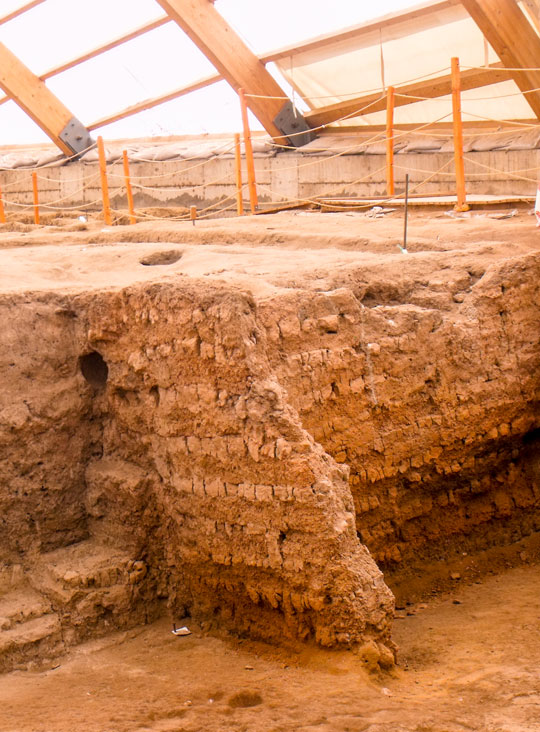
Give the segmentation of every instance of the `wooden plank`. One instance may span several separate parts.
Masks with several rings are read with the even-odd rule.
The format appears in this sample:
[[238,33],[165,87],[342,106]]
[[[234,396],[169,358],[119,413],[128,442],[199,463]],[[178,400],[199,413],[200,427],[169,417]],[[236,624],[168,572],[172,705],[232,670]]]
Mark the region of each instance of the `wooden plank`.
[[[505,67],[509,69],[537,69],[540,65],[540,38],[515,0],[461,0],[464,7],[475,21],[487,40],[499,57]],[[540,89],[540,71],[511,71],[512,77],[522,92],[537,118],[540,118],[540,92],[532,90]]]
[[[358,116],[358,110],[364,110],[361,114],[370,114],[386,110],[386,96],[381,92],[376,92],[312,110],[303,115],[312,127],[328,124],[344,118]],[[424,98],[436,98],[452,94],[452,75],[448,74],[443,76],[395,87],[395,106],[399,107],[420,101]],[[487,69],[473,69],[462,72],[462,91],[490,85],[506,81],[512,78],[510,73],[502,68],[502,63],[492,65]]]
[[[312,200],[324,206],[339,208],[366,208],[370,205],[378,205],[382,202],[380,197],[330,197],[318,196]],[[521,195],[471,194],[469,198],[471,206],[481,206],[507,204],[529,203],[535,200],[534,196]],[[434,193],[436,194],[424,194],[409,196],[408,205],[419,206],[446,206],[455,204],[458,200],[455,194]],[[386,205],[394,207],[405,205],[403,193],[393,198],[387,198],[382,199]]]
[[238,35],[208,0],[156,0],[161,6],[206,56],[235,91],[244,89],[250,109],[260,121],[266,131],[281,144],[289,143],[274,122],[287,100],[287,96],[259,59],[246,45]]
[[[93,58],[130,41],[146,33],[158,28],[171,21],[167,14],[155,20],[145,24],[125,34],[83,54],[71,60],[53,68],[38,77],[43,81],[62,73],[83,63]],[[0,97],[0,106],[10,100],[10,96]]]
[[74,116],[70,110],[47,88],[45,84],[24,65],[7,47],[0,43],[0,88],[16,102],[66,155],[72,155],[74,151],[61,139],[60,134]]
[[[502,127],[515,129],[517,133],[525,131],[533,125],[538,126],[538,120],[534,118],[527,119],[519,119],[491,121],[487,120],[467,121],[462,122],[464,129],[469,129],[473,130],[477,128],[482,131],[488,130],[496,130]],[[375,132],[383,132],[387,129],[385,124],[369,125],[353,125],[334,127],[318,130],[317,135],[323,137],[327,135],[334,136],[338,134],[343,136],[363,134],[370,136]],[[453,126],[452,122],[437,122],[423,126],[423,131],[432,130],[452,131]],[[407,131],[413,131],[418,129],[418,123],[405,123],[403,124],[394,124],[394,130]],[[380,140],[384,140],[383,135]]]
[[46,1],[44,0],[33,0],[27,3],[13,11],[2,17],[0,17],[0,25],[8,22]]
[[216,74],[202,79],[172,91],[168,93],[144,100],[117,112],[97,120],[86,127],[91,131],[100,128],[117,121],[173,100],[194,91],[204,88],[213,84],[223,79],[220,75]]

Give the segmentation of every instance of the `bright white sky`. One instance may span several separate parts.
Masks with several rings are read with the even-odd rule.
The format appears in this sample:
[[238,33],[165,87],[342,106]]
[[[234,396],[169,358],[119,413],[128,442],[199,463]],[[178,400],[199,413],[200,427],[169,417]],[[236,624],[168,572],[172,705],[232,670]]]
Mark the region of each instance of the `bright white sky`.
[[[205,57],[173,22],[50,80],[46,83],[83,123],[87,124],[145,98],[165,93],[215,71]],[[42,5],[0,27],[0,40],[16,54],[38,75],[57,65],[163,14],[163,10],[155,0],[47,0]],[[417,4],[420,0],[379,0],[373,3],[366,0],[286,0],[216,0],[216,7],[256,53],[262,53]],[[212,86],[103,128],[98,132],[107,138],[231,131],[241,128],[237,96],[224,81]],[[48,141],[47,137],[12,101],[0,106],[0,145]],[[23,0],[0,0],[0,16],[24,4]],[[253,129],[261,128],[252,118]]]

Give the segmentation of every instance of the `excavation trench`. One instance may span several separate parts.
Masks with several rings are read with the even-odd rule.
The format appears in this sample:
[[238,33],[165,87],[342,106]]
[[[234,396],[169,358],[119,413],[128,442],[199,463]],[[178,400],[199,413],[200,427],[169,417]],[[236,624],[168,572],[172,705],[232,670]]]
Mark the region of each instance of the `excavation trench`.
[[[533,256],[519,263],[505,263],[476,281],[458,273],[447,287],[426,285],[424,277],[394,291],[388,304],[373,285],[365,306],[365,272],[352,264],[323,290],[308,284],[257,294],[223,280],[164,278],[103,289],[3,294],[0,304],[3,320],[11,325],[0,334],[2,367],[9,387],[2,394],[0,433],[3,453],[0,512],[5,539],[0,548],[1,663],[4,670],[113,628],[133,626],[167,613],[172,619],[195,618],[207,629],[221,628],[274,643],[300,639],[327,647],[353,648],[370,666],[389,668],[394,661],[391,629],[395,600],[387,585],[398,585],[407,574],[461,554],[509,544],[539,530],[540,470],[538,455],[538,355],[531,335],[539,319],[533,289],[540,265]],[[147,262],[182,267],[183,260]]]

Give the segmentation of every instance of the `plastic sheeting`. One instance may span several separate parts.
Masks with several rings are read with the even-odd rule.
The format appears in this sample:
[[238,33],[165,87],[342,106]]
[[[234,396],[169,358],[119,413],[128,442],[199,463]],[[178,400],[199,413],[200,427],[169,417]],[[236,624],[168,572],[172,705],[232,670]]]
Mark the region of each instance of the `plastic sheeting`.
[[[396,16],[381,18],[378,24],[369,23],[345,40],[338,40],[276,61],[280,71],[312,108],[322,107],[379,90],[383,95],[386,87],[450,74],[451,57],[459,57],[461,68],[479,67],[500,61],[494,51],[486,42],[479,28],[460,4],[442,9],[435,9],[412,20],[400,21]],[[481,119],[529,119],[534,116],[525,98],[512,80],[463,92],[462,97],[463,119],[473,121]],[[418,124],[451,119],[451,96],[395,107],[395,124]],[[353,124],[385,124],[385,112],[355,116]],[[352,124],[349,117],[343,124]]]

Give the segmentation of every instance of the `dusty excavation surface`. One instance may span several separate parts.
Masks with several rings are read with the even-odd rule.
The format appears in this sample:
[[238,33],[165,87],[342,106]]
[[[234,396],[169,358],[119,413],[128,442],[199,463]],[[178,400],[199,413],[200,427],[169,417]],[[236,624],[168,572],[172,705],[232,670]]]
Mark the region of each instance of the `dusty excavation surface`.
[[[39,227],[13,223],[0,229],[0,454],[0,729],[12,732],[63,732],[69,730],[317,730],[530,732],[540,727],[540,579],[538,573],[540,524],[539,235],[526,211],[508,219],[413,212],[407,253],[400,250],[402,223],[399,211],[377,219],[361,213],[320,214],[304,212],[218,221],[168,222],[130,226]],[[190,626],[192,636],[173,636],[172,623]]]
[[400,668],[391,676],[368,678],[351,653],[319,651],[303,646],[291,651],[251,642],[202,636],[196,625],[192,636],[175,638],[167,620],[83,644],[39,671],[17,671],[4,676],[0,685],[0,718],[3,732],[167,732],[467,732],[537,732],[540,722],[540,655],[539,618],[540,577],[537,566],[512,569],[466,587],[458,585],[450,595],[406,608],[409,614],[395,622],[394,636],[400,647]]

